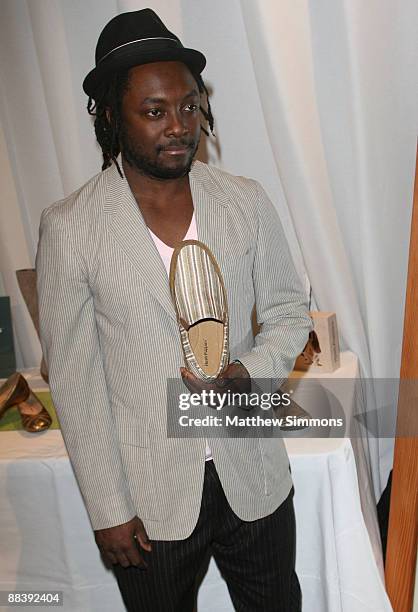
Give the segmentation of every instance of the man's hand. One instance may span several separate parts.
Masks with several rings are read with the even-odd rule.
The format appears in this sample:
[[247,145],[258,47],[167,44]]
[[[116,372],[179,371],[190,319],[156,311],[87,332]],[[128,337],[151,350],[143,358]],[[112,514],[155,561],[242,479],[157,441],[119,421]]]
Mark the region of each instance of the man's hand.
[[111,564],[119,564],[124,567],[132,565],[146,570],[147,566],[139,551],[139,547],[151,553],[151,545],[142,521],[136,516],[128,522],[120,525],[95,531],[95,540],[105,560]]
[[204,390],[209,391],[213,390],[217,393],[226,393],[229,391],[232,393],[249,393],[251,389],[251,378],[246,368],[242,364],[234,362],[229,364],[217,378],[216,380],[210,383],[206,382],[195,376],[185,368],[180,368],[181,375],[184,383],[191,393],[200,393]]

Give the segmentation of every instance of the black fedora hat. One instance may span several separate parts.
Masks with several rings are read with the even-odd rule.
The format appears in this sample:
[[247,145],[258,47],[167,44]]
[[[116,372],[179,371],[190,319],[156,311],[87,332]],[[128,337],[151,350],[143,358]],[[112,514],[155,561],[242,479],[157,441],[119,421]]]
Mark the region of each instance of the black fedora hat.
[[95,56],[96,66],[84,79],[83,86],[85,93],[93,98],[101,84],[116,71],[130,68],[142,64],[160,61],[180,61],[186,64],[193,72],[200,74],[206,65],[206,57],[198,51],[184,47],[178,37],[168,30],[156,13],[149,8],[141,10],[119,14],[106,25],[100,35],[97,43]]

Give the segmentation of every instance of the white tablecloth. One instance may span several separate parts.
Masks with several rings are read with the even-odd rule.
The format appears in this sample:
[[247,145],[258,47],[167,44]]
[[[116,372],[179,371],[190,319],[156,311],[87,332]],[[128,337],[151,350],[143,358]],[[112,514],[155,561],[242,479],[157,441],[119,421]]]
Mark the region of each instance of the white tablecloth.
[[[104,567],[95,544],[89,521],[65,449],[60,431],[56,430],[34,435],[23,432],[0,432],[0,590],[63,590],[65,603],[61,609],[67,612],[122,612],[124,608],[113,574]],[[361,445],[346,439],[312,439],[294,438],[286,440],[295,488],[295,504],[297,527],[297,558],[296,567],[303,591],[303,612],[384,612],[392,610],[384,589],[375,508],[369,497],[370,484]],[[225,584],[212,560],[199,590],[198,612],[220,612],[233,610]],[[342,367],[334,376],[353,378],[358,370],[355,355],[344,353]],[[40,388],[36,372],[26,372],[32,388]],[[345,409],[352,399],[344,397]],[[361,501],[359,489],[364,493]]]

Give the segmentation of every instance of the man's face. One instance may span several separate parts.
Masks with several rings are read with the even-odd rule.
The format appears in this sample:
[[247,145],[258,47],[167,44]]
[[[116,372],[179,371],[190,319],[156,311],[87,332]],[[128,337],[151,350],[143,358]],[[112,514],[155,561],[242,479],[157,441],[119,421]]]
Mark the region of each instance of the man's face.
[[188,173],[199,143],[200,133],[200,96],[197,84],[188,68],[182,62],[158,62],[134,67],[131,71],[128,87],[123,97],[121,111],[120,144],[123,157],[131,166],[143,174],[161,179],[179,178]]

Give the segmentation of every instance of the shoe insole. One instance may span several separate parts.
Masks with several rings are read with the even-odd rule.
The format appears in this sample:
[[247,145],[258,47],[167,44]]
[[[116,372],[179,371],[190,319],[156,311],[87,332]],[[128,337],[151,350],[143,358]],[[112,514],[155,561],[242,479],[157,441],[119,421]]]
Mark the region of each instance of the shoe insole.
[[190,327],[188,333],[190,344],[194,354],[200,367],[208,376],[212,376],[217,373],[221,359],[223,347],[224,329],[223,323],[213,320],[202,320]]

